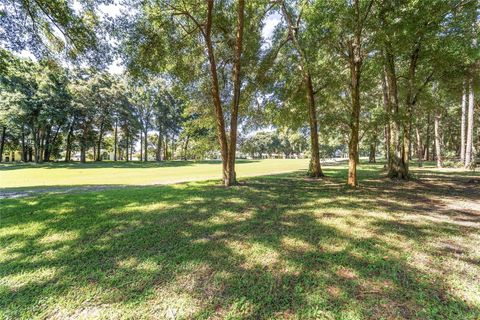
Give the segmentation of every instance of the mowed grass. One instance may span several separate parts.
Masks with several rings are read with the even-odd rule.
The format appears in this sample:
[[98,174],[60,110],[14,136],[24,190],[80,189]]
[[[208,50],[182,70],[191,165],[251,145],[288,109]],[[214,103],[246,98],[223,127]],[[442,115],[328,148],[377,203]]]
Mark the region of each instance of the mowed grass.
[[[0,165],[0,188],[17,188],[39,186],[68,186],[91,185],[148,185],[221,178],[221,161],[185,161],[151,162],[146,163],[138,162],[118,162],[108,161],[106,162],[66,163],[24,164],[6,164]],[[239,177],[255,176],[294,171],[308,168],[308,159],[270,159],[266,160],[238,160],[236,170]]]
[[69,194],[44,194],[33,197],[0,200],[0,319],[72,319],[85,318],[118,319],[480,319],[480,193],[477,175],[456,171],[436,171],[430,168],[417,171],[415,181],[393,182],[383,178],[380,165],[364,165],[360,167],[361,187],[355,190],[345,186],[346,168],[325,168],[328,178],[317,181],[306,178],[304,172],[241,179],[242,185],[230,188],[219,187],[218,181],[196,182],[165,186],[138,187]]

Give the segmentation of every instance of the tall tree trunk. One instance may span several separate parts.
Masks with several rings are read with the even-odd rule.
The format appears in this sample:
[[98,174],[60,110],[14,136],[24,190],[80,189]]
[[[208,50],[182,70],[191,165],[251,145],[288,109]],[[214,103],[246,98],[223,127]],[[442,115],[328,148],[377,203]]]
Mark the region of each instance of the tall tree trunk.
[[169,160],[168,155],[168,135],[169,134],[165,133],[164,150],[163,149],[164,156],[164,160]]
[[161,133],[162,131],[161,126],[159,126],[158,131],[158,135],[156,151],[156,161],[161,161],[162,159],[161,155],[162,145],[162,137]]
[[36,131],[36,128],[34,124],[31,125],[31,130],[33,138],[34,154],[34,159],[35,163],[38,163],[39,161],[40,144],[39,139],[39,134],[37,129]]
[[140,130],[140,159],[138,160],[143,161],[143,132],[144,131]]
[[220,146],[222,162],[222,172],[224,185],[228,186],[230,182],[228,168],[228,144],[225,129],[225,124],[223,111],[220,94],[216,62],[211,35],[213,16],[214,0],[207,0],[207,16],[204,33],[203,33],[206,44],[208,58],[211,76],[211,91],[215,112],[217,134]]
[[435,115],[434,123],[435,137],[435,150],[437,165],[438,168],[442,168],[443,164],[442,151],[442,141],[440,129],[441,123],[441,115],[437,112]]
[[283,16],[287,22],[289,34],[295,48],[300,57],[299,62],[299,66],[301,70],[305,87],[305,91],[308,104],[308,110],[310,131],[311,153],[309,172],[309,176],[315,178],[319,178],[324,176],[321,168],[318,135],[318,124],[314,92],[311,74],[308,66],[308,62],[301,46],[297,38],[298,26],[294,25],[292,19],[287,11],[284,1],[281,5]]
[[86,151],[87,129],[84,129],[83,135],[81,139],[80,148],[80,159],[81,163],[85,163],[86,161]]
[[102,139],[103,141],[103,136],[104,132],[103,131],[104,127],[104,123],[103,120],[100,126],[99,135],[99,137],[97,143],[97,153],[96,158],[94,157],[96,160],[97,161],[102,161],[101,147]]
[[187,159],[188,144],[189,142],[189,135],[187,135],[184,148],[184,157],[183,157],[186,162]]
[[[359,156],[358,152],[359,136],[359,121],[361,104],[360,106],[360,84],[362,63],[361,48],[360,44],[361,38],[360,30],[356,30],[354,41],[349,45],[349,59],[351,83],[351,104],[350,127],[351,131],[349,141],[349,156],[348,185],[354,187],[358,185],[357,168]],[[358,8],[358,1],[355,1],[356,13],[357,17],[359,15]]]
[[390,137],[391,139],[390,154],[389,169],[388,176],[393,179],[408,179],[408,170],[405,164],[403,154],[404,156],[404,149],[401,118],[399,107],[398,96],[397,80],[395,66],[395,59],[390,48],[387,48],[385,55],[385,61],[386,65],[389,94],[388,95],[392,121]]
[[51,126],[48,126],[46,130],[45,142],[44,146],[43,155],[43,160],[47,162],[49,161],[50,155],[50,146],[51,140],[50,142],[51,136]]
[[351,42],[347,43],[347,48],[350,72],[351,98],[350,130],[349,145],[349,165],[347,184],[355,188],[358,184],[357,169],[359,161],[359,123],[361,105],[360,98],[360,90],[363,61],[362,48],[362,35],[363,25],[367,18],[373,4],[373,0],[370,1],[364,14],[361,13],[360,6],[360,0],[353,0],[353,3],[355,19],[353,29],[353,38]]
[[466,128],[467,106],[467,85],[465,82],[463,85],[462,101],[461,110],[461,135],[460,158],[462,163],[464,164],[465,162],[466,140]]
[[406,101],[406,122],[404,125],[404,141],[403,160],[407,177],[409,172],[409,161],[411,157],[412,133],[413,111],[414,107],[416,103],[415,84],[417,63],[420,51],[420,46],[421,42],[417,41],[414,45],[410,57],[407,86]]
[[69,129],[67,136],[66,143],[66,149],[65,162],[67,162],[71,161],[71,140],[73,133],[74,124],[75,122],[75,117],[70,124]]
[[50,141],[49,142],[45,149],[45,161],[49,162],[50,160],[51,155],[53,151],[54,146],[58,137],[58,134],[61,128],[61,126],[57,126],[57,128],[52,138],[48,137],[50,138],[46,141]]
[[391,143],[390,134],[391,130],[390,121],[390,113],[391,115],[390,105],[388,102],[389,99],[388,94],[388,90],[386,77],[386,71],[384,66],[384,70],[381,78],[382,80],[383,101],[385,110],[387,116],[384,134],[385,140],[384,149],[385,147],[385,159],[387,163],[387,165],[390,161],[390,149]]
[[171,141],[171,157],[170,155],[171,160],[174,160],[174,153],[176,149],[175,142],[175,138],[173,133],[172,132]]
[[[227,168],[228,172],[228,182],[223,182],[229,186],[237,184],[235,168],[237,135],[238,117],[238,112],[240,101],[241,77],[241,60],[243,44],[244,22],[244,0],[238,0],[237,19],[237,28],[235,48],[234,58],[233,79],[233,96],[231,112],[230,133],[230,138],[228,154],[228,164]],[[187,145],[188,143],[188,136],[187,138]]]
[[125,146],[126,146],[125,150],[126,162],[129,162],[129,152],[130,154],[129,149],[130,149],[129,144],[129,135],[127,132],[125,139],[126,137],[126,142]]
[[423,163],[422,162],[424,154],[422,142],[421,138],[420,131],[417,126],[416,130],[417,146],[418,167],[422,167]]
[[114,161],[117,161],[117,157],[118,141],[118,125],[117,120],[115,120],[114,135]]
[[131,142],[130,149],[130,161],[133,161],[133,155],[135,146],[134,145],[134,140],[132,136],[130,140],[131,140],[130,144]]
[[147,127],[144,133],[144,161],[147,162],[148,160],[148,129]]
[[425,161],[429,161],[430,159],[430,149],[431,131],[431,115],[432,114],[428,113],[427,118],[427,125],[426,140],[424,150],[424,157]]
[[25,163],[26,162],[28,161],[27,154],[28,152],[25,140],[25,128],[24,124],[22,124],[21,135],[22,154],[22,159]]
[[[4,161],[3,160],[3,153],[5,141],[6,133],[6,126],[2,126],[2,131],[0,143],[0,162]],[[23,157],[23,152],[22,155]]]
[[473,150],[473,137],[474,115],[474,96],[473,83],[473,79],[469,79],[469,100],[468,109],[467,132],[466,146],[465,157],[465,168],[470,168],[472,161],[474,161],[472,152]]

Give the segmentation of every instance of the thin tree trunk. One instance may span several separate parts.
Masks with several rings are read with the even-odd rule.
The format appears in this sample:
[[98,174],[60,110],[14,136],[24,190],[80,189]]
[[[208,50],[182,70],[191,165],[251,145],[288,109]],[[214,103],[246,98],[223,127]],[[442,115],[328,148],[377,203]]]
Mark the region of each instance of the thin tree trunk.
[[353,29],[353,40],[347,44],[350,72],[351,96],[350,132],[349,143],[349,167],[347,183],[354,188],[358,185],[357,168],[359,161],[359,132],[360,130],[359,123],[361,105],[360,98],[360,88],[363,62],[362,47],[362,35],[363,25],[368,16],[373,4],[373,0],[370,1],[367,6],[364,14],[361,13],[360,6],[360,0],[353,0],[353,3],[355,18]]
[[129,136],[130,135],[126,134],[126,145],[125,152],[126,158],[126,162],[129,162]]
[[305,87],[306,96],[308,103],[308,110],[310,131],[311,153],[309,172],[309,176],[315,178],[319,178],[324,176],[321,168],[318,138],[318,124],[313,85],[310,71],[308,67],[306,58],[302,48],[297,38],[298,26],[294,25],[290,16],[288,13],[284,3],[282,1],[282,12],[286,21],[287,21],[289,34],[294,45],[300,57],[299,64],[302,74]]
[[117,120],[115,120],[114,137],[114,161],[117,161],[117,157],[118,139],[118,127]]
[[410,61],[409,66],[407,86],[406,101],[406,122],[404,125],[404,136],[403,143],[404,141],[403,160],[404,164],[406,173],[408,178],[409,166],[409,162],[411,157],[412,135],[413,111],[414,107],[416,103],[417,96],[414,92],[415,88],[416,75],[417,63],[420,51],[421,42],[420,40],[415,43],[410,56]]
[[463,87],[462,99],[461,112],[461,141],[460,158],[462,163],[464,164],[465,162],[466,140],[466,128],[467,106],[467,86],[464,82]]
[[168,135],[166,132],[165,136],[164,147],[164,160],[169,160],[168,155]]
[[162,132],[161,128],[159,125],[158,134],[157,144],[156,151],[156,161],[160,161],[162,160],[161,157],[162,138],[161,132]]
[[27,147],[25,141],[25,127],[22,123],[21,139],[22,151],[22,159],[25,163],[26,162],[28,161],[27,154],[28,152]]
[[385,157],[387,164],[390,162],[390,147],[391,143],[390,134],[391,130],[390,123],[390,113],[391,115],[390,105],[388,102],[389,98],[388,96],[388,92],[385,67],[384,66],[384,71],[381,77],[382,81],[383,101],[385,110],[387,116],[384,134],[385,138]]
[[474,98],[473,85],[473,81],[471,78],[469,81],[469,99],[468,108],[467,131],[466,148],[465,155],[465,168],[469,168],[471,166],[471,162],[474,161],[472,153],[473,147],[473,137],[474,115]]
[[188,145],[189,141],[189,135],[187,135],[185,144],[184,149],[184,159],[186,162],[187,158]]
[[103,137],[103,133],[104,123],[103,120],[100,126],[99,135],[99,137],[97,143],[97,153],[96,157],[93,158],[97,160],[95,161],[100,161],[102,160],[101,149],[101,144]]
[[140,159],[138,160],[143,161],[143,132],[144,131],[140,130]]
[[51,153],[52,155],[53,148],[56,142],[58,135],[59,132],[61,128],[61,126],[58,126],[54,133],[53,138],[49,139],[49,141],[48,145],[45,149],[45,161],[50,161]]
[[67,162],[71,161],[71,138],[73,134],[74,122],[76,121],[73,119],[69,127],[69,130],[67,136],[66,145],[66,149],[65,162]]
[[147,127],[144,133],[144,161],[147,162],[148,160],[148,133],[147,129],[148,131]]
[[[349,158],[348,185],[354,187],[358,185],[357,168],[359,157],[358,149],[359,139],[359,121],[361,104],[360,106],[360,84],[362,63],[361,48],[361,43],[360,45],[361,37],[360,30],[356,30],[356,32],[354,40],[349,47],[349,59],[351,82],[351,106],[350,125],[351,133],[349,141]],[[358,1],[355,1],[356,13],[357,17],[359,14]]]
[[[5,141],[6,131],[6,126],[2,126],[2,133],[0,143],[0,162],[4,161],[3,160],[3,153]],[[22,155],[23,157],[23,152]]]
[[418,167],[422,167],[423,163],[422,163],[424,151],[423,150],[421,137],[420,132],[418,128],[416,128],[417,147]]
[[428,161],[430,160],[430,146],[431,134],[430,136],[431,128],[431,117],[430,113],[428,113],[427,120],[427,129],[425,146],[424,157],[425,160]]
[[442,142],[440,130],[441,120],[441,115],[438,113],[436,113],[434,122],[435,138],[435,146],[436,156],[437,166],[438,168],[442,168],[443,164],[442,151]]
[[[244,22],[244,0],[238,0],[237,21],[237,29],[235,49],[234,59],[233,80],[233,97],[231,113],[230,134],[230,138],[228,154],[228,182],[223,182],[229,186],[237,184],[236,177],[235,166],[237,134],[238,118],[238,112],[240,101],[241,77],[241,60],[243,44]],[[188,143],[188,136],[187,138],[187,145]]]
[[216,62],[211,35],[213,16],[214,0],[207,0],[207,16],[204,35],[207,51],[211,76],[211,92],[215,109],[215,113],[217,134],[221,150],[223,179],[224,185],[228,186],[230,182],[228,168],[228,144],[225,129],[225,124],[223,111],[220,94]]
[[51,126],[48,126],[47,130],[45,131],[47,132],[46,134],[44,147],[43,154],[43,159],[44,161],[48,162],[50,157],[50,146],[51,140],[50,142],[51,136]]

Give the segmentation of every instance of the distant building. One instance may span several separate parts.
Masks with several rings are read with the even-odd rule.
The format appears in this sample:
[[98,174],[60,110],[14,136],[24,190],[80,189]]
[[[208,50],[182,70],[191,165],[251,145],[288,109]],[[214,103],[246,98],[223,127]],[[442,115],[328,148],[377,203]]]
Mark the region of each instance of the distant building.
[[9,151],[11,152],[7,152],[3,153],[2,161],[5,162],[17,162],[22,161],[22,152],[20,151]]

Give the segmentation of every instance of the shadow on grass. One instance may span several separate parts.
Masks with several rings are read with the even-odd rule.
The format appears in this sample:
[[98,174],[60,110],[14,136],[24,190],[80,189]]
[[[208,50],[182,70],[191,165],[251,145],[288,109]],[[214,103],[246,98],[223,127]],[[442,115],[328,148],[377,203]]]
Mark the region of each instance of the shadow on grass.
[[[132,305],[145,315],[151,312],[162,318],[169,307],[161,305],[163,301],[186,299],[191,309],[185,318],[234,317],[255,319],[299,317],[308,318],[404,318],[473,319],[480,315],[479,309],[446,292],[446,285],[441,274],[427,274],[407,263],[402,241],[386,241],[384,236],[393,234],[419,244],[448,234],[465,237],[471,232],[479,232],[477,223],[467,231],[455,224],[432,221],[420,224],[395,220],[395,214],[425,214],[440,207],[439,203],[432,203],[429,208],[419,208],[412,204],[430,201],[430,196],[443,194],[446,190],[418,184],[406,188],[386,182],[366,184],[362,190],[352,190],[339,183],[346,171],[329,169],[330,178],[319,182],[306,179],[302,173],[247,179],[245,185],[233,188],[220,187],[211,182],[169,186],[115,190],[68,195],[45,195],[30,199],[12,199],[0,201],[2,210],[0,243],[4,249],[0,274],[10,284],[0,287],[0,308],[7,317],[48,317],[55,314],[58,299],[68,299],[73,314],[94,299],[97,305],[117,307]],[[31,279],[18,287],[13,280],[40,270],[54,270],[48,277]],[[392,212],[392,217],[383,218],[368,216],[369,211]],[[381,189],[390,189],[386,201],[377,201]],[[359,222],[369,225],[364,235],[356,233]],[[365,179],[379,177],[366,171],[361,173]],[[344,228],[344,223],[352,223],[352,232]],[[154,311],[147,309],[152,303],[160,306]]]
[[[122,161],[90,161],[86,163],[74,162],[51,162],[35,164],[36,163],[0,163],[0,170],[13,170],[31,168],[39,168],[54,169],[58,168],[77,169],[121,168],[145,168],[168,167],[178,167],[189,166],[197,164],[211,164],[215,165],[222,164],[220,160],[185,161],[181,160],[174,160],[172,161],[162,161],[158,162],[154,161],[143,162],[137,161],[128,161],[130,162]],[[237,160],[237,163],[254,163],[261,160],[241,160]]]

